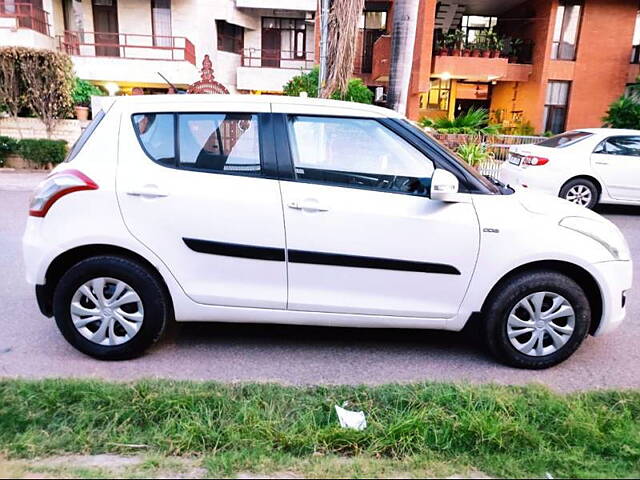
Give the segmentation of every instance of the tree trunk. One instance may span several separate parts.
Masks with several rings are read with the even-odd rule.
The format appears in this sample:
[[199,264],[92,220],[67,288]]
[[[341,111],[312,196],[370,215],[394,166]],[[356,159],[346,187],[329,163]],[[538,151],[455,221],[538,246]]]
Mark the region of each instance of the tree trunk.
[[406,115],[408,93],[413,61],[413,57],[419,5],[420,0],[395,0],[393,8],[393,22],[389,86],[387,96],[387,107]]

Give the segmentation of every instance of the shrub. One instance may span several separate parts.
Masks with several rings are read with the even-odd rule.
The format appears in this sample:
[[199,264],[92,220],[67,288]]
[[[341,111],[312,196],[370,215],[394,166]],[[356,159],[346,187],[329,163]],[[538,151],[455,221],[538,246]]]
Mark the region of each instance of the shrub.
[[603,120],[606,127],[617,128],[640,129],[640,101],[634,98],[623,96],[614,102],[609,108]]
[[74,87],[72,93],[72,100],[74,105],[86,107],[90,106],[91,98],[93,96],[104,96],[105,94],[102,89],[86,81],[76,77],[74,81]]
[[[314,67],[310,72],[301,74],[291,79],[283,88],[284,94],[288,96],[300,96],[300,92],[306,92],[308,96],[313,98],[317,97],[319,77],[319,67]],[[362,80],[354,78],[349,81],[346,92],[332,92],[331,99],[355,102],[360,103],[371,104],[373,100],[373,92],[363,84]]]
[[490,160],[493,156],[487,149],[486,145],[479,143],[470,143],[461,144],[457,149],[457,152],[464,161],[472,167],[476,167],[488,160]]
[[63,53],[50,50],[19,47],[2,47],[0,51],[0,66],[2,70],[0,77],[0,103],[5,104],[14,117],[21,108],[29,108],[45,125],[49,137],[57,118],[65,117],[70,114],[72,103],[71,95],[73,84],[72,64],[69,56]]
[[10,137],[0,136],[0,167],[3,166],[7,156],[17,151],[18,141]]
[[499,131],[499,126],[489,124],[489,114],[487,110],[482,108],[476,109],[472,107],[469,111],[451,120],[447,117],[442,117],[435,120],[423,117],[419,122],[421,126],[435,129],[438,133],[453,134],[497,134]]
[[30,161],[39,166],[44,167],[49,163],[56,165],[63,161],[67,152],[67,142],[63,140],[37,139],[22,139],[17,142],[17,153],[26,160]]

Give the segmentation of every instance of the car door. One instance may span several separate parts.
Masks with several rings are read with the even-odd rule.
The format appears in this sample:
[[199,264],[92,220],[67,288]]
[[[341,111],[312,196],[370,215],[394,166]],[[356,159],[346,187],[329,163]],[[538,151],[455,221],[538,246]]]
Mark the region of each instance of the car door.
[[272,147],[267,104],[231,104],[211,103],[209,110],[204,100],[197,111],[159,112],[141,108],[127,112],[122,116],[117,181],[118,198],[124,220],[131,233],[157,255],[168,267],[189,297],[200,304],[286,309],[286,286],[285,243],[281,199],[278,181],[270,173],[270,162],[275,162]]
[[617,200],[640,201],[640,136],[613,136],[600,143],[592,155],[591,159],[593,168],[603,180],[606,188],[612,198]]
[[433,162],[408,142],[374,118],[346,118],[303,114],[282,116],[278,120],[289,139],[290,148],[278,157],[282,175],[289,165],[290,179],[281,181],[287,242],[289,293],[288,308],[294,310],[432,318],[440,319],[452,317],[456,314],[469,284],[478,253],[479,243],[479,225],[472,203],[445,203],[431,200],[425,193],[434,170]]

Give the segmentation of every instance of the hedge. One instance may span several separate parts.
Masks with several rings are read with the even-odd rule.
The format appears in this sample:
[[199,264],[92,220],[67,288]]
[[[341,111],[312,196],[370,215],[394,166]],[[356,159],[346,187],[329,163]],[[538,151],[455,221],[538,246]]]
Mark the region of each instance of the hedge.
[[19,140],[4,136],[0,136],[0,166],[3,166],[6,158],[9,154],[16,154],[38,166],[45,167],[50,163],[55,165],[61,163],[64,159],[67,153],[67,142],[63,140],[35,139],[25,139]]

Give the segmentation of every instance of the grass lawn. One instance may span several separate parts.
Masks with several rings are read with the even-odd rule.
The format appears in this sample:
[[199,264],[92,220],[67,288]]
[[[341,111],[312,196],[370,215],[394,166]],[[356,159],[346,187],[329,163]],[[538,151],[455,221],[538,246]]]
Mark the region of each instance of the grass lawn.
[[[0,476],[18,476],[26,471],[57,473],[62,476],[110,476],[104,469],[69,471],[63,464],[53,467],[41,464],[42,457],[76,454],[90,455],[105,454],[134,455],[141,459],[135,468],[125,467],[121,476],[142,477],[177,464],[215,476],[235,476],[242,471],[257,474],[287,473],[313,477],[422,476],[473,475],[478,472],[500,477],[596,477],[640,477],[640,391],[611,391],[559,395],[541,387],[478,386],[443,384],[390,385],[377,387],[291,387],[267,384],[224,385],[215,383],[148,381],[127,384],[65,380],[25,381],[0,379],[0,458]],[[339,428],[333,405],[349,401],[348,408],[366,411],[368,428],[360,432]]]

